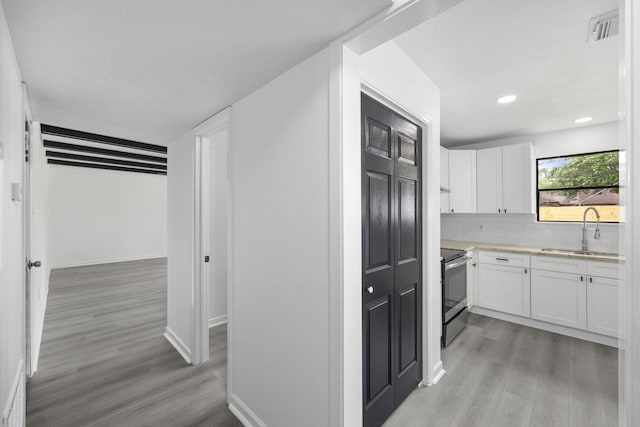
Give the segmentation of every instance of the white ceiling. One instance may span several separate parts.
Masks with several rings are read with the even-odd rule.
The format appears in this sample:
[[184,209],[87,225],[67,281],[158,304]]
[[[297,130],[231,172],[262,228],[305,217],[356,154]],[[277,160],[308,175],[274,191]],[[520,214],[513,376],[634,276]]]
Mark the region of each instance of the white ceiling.
[[45,123],[90,132],[160,144],[165,144],[225,107],[251,92],[324,47],[330,42],[391,4],[393,0],[181,0],[114,0],[104,1],[68,0],[2,0],[23,78],[26,82],[35,119]]
[[[587,43],[589,21],[594,16],[616,9],[618,0],[467,0],[444,13],[426,22],[397,38],[397,43],[441,89],[442,144],[452,146],[513,136],[546,132],[579,126],[572,121],[578,117],[591,116],[594,120],[589,125],[617,120],[618,110],[618,37],[594,43]],[[506,94],[517,94],[517,101],[507,105],[497,105],[495,99]]]

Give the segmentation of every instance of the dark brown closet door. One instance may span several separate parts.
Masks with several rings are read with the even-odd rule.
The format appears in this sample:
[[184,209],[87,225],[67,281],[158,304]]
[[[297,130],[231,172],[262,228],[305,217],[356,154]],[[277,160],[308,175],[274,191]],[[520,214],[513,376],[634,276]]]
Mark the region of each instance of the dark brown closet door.
[[421,293],[421,128],[415,124],[365,95],[362,95],[362,153],[363,295],[363,379],[364,423],[365,427],[381,425],[421,380]]

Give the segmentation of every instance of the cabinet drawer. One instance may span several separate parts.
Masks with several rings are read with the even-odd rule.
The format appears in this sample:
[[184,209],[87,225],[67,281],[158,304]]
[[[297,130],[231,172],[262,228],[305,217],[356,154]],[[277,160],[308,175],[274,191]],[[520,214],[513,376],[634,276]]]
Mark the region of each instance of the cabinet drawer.
[[605,262],[589,261],[587,264],[587,274],[590,276],[602,277],[606,277],[616,279],[620,279],[622,275],[622,269],[620,263],[611,263]]
[[568,258],[564,258],[548,256],[531,256],[531,268],[534,269],[559,272],[569,273],[581,275],[586,275],[587,271],[587,261]]
[[510,266],[517,267],[524,267],[528,268],[530,265],[530,256],[525,254],[520,254],[503,252],[481,251],[479,254],[479,262],[482,264],[489,264]]

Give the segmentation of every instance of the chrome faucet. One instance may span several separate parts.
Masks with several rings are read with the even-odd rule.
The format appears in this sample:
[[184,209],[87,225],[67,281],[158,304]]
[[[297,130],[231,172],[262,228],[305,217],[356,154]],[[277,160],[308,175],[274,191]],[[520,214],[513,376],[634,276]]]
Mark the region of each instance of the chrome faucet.
[[582,239],[582,251],[588,251],[588,245],[586,232],[587,232],[586,220],[587,214],[590,210],[593,210],[597,218],[595,231],[594,234],[594,239],[600,239],[600,235],[599,224],[600,217],[599,213],[595,207],[588,207],[584,212],[583,216]]

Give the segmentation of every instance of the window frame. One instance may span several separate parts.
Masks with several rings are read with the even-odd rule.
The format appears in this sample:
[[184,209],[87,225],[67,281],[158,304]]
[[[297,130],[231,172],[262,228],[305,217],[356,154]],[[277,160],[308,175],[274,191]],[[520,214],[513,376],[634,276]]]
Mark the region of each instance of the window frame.
[[[610,150],[572,154],[544,157],[535,159],[536,165],[536,174],[535,178],[536,182],[536,221],[540,223],[547,223],[570,224],[579,223],[583,221],[562,221],[540,220],[540,191],[556,191],[569,190],[592,189],[620,188],[620,184],[618,180],[618,185],[614,186],[603,186],[581,187],[567,187],[548,189],[539,189],[539,161],[544,160],[549,160],[561,158],[584,156],[617,152],[619,156],[621,149],[614,149]],[[600,221],[601,224],[619,224],[621,221]]]

